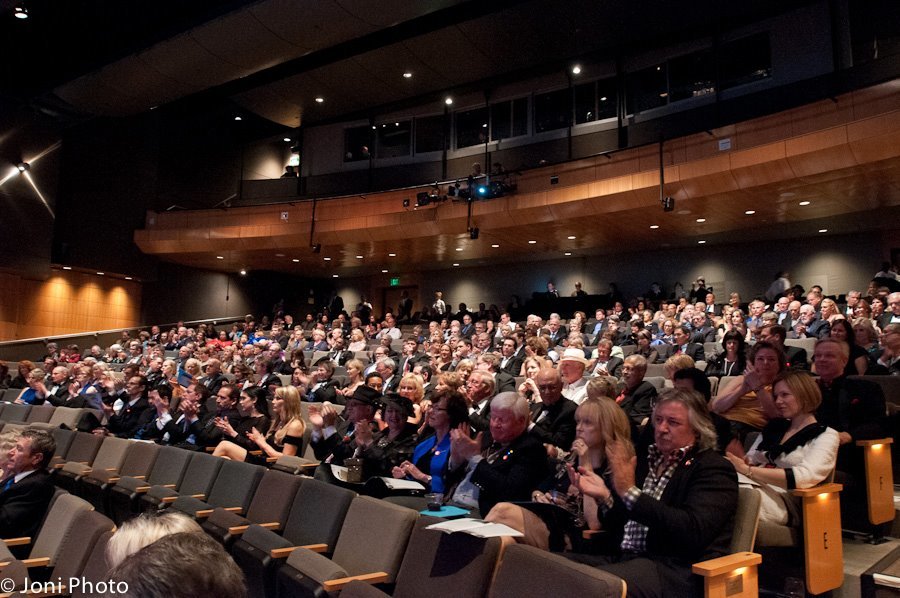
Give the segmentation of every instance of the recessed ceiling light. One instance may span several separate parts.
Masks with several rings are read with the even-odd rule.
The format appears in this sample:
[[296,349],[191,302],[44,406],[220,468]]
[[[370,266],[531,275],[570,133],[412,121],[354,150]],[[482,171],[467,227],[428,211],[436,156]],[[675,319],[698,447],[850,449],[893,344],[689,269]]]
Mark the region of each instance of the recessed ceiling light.
[[380,272],[384,273],[388,273],[388,270],[386,269],[382,269],[382,271]]
[[363,259],[364,256],[362,255],[356,255],[356,259]]
[[275,256],[278,257],[285,257],[285,254],[281,253],[276,253]]
[[657,225],[653,224],[655,225],[650,225],[649,229],[659,229],[659,225]]
[[242,117],[240,116],[235,116],[234,119],[236,121],[242,121]]
[[757,212],[754,210],[746,210],[745,213],[745,215],[753,215]]
[[126,275],[125,280],[133,280],[133,278],[129,276],[127,276]]
[[575,235],[571,235],[567,237],[569,241],[570,240],[575,240],[577,237]]
[[702,223],[706,222],[706,219],[704,218],[697,218],[696,221],[698,223]]
[[452,265],[455,267],[457,267],[461,264],[457,263],[453,263]]
[[14,16],[19,19],[27,19],[29,16],[27,8],[23,5],[15,6],[14,12]]
[[403,73],[403,77],[407,79],[412,78],[413,74],[412,73],[408,71]]
[[63,266],[62,270],[72,270],[72,267],[68,266]]
[[700,240],[699,239],[698,244],[706,244],[706,241],[704,240]]
[[800,207],[801,206],[805,206],[810,205],[811,202],[809,201],[803,201],[799,202]]
[[607,101],[607,96],[602,96],[600,99],[600,101]]
[[247,272],[245,269],[241,269],[239,273],[240,273],[240,275],[244,276],[248,273]]
[[396,257],[396,253],[389,253],[388,256],[391,257]]
[[458,253],[459,252],[463,251],[463,248],[461,247],[459,247],[455,249]]
[[318,97],[316,97],[315,100],[316,103],[322,103],[324,102],[324,98],[320,96]]
[[292,259],[292,262],[297,263],[301,262],[300,261],[300,259],[296,258]]
[[574,65],[571,70],[572,74],[576,75],[580,74],[582,70],[580,66],[581,65]]
[[333,274],[332,276],[333,278],[337,278],[340,276],[337,274]]
[[492,244],[491,247],[494,248],[498,248],[501,246],[498,244]]
[[215,259],[222,260],[224,259],[224,256],[219,256],[221,255],[215,257],[217,258]]
[[106,274],[103,272],[98,271],[98,272],[95,273],[100,276],[104,276]]
[[453,99],[450,97],[446,97],[445,100],[444,99],[446,105],[452,105],[453,103]]
[[332,258],[328,257],[324,257],[323,260],[326,261],[331,261]]
[[565,252],[564,255],[567,256],[571,256],[572,254],[572,252]]
[[528,243],[531,244],[535,244],[538,242],[535,240],[529,240]]
[[818,232],[820,233],[824,233],[828,232],[828,229],[819,229]]
[[284,137],[283,140],[285,142],[291,142],[291,138],[289,137]]

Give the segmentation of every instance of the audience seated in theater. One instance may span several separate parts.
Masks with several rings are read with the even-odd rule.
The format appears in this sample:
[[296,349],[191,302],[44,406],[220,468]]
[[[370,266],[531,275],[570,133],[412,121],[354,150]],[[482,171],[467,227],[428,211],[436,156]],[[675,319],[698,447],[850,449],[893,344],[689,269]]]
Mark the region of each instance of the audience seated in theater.
[[748,434],[753,431],[760,431],[770,419],[778,416],[772,393],[772,386],[776,378],[785,368],[784,354],[774,345],[760,341],[750,349],[748,357],[749,362],[743,374],[734,379],[724,388],[720,388],[717,395],[710,404],[710,409],[728,419],[731,425],[730,451],[739,456],[743,456],[743,444]]
[[527,433],[530,412],[528,402],[513,392],[498,394],[491,402],[490,425],[491,443],[485,441],[485,434],[481,431],[473,437],[465,424],[451,431],[450,465],[446,481],[445,499],[451,504],[468,508],[486,514],[499,502],[528,500],[531,492],[549,473],[549,461],[542,443],[535,437]]
[[421,374],[409,373],[402,376],[396,393],[410,401],[410,406],[409,423],[414,424],[417,428],[422,422],[422,410],[426,392]]
[[[533,380],[524,381],[525,392],[519,394],[530,401],[531,421],[528,428],[528,433],[541,440],[551,457],[555,458],[563,452],[569,451],[575,436],[575,421],[574,417],[577,403],[563,395],[564,383],[560,372],[552,368],[542,368]],[[531,393],[531,401],[528,396],[529,389]]]
[[670,356],[664,363],[665,377],[671,383],[674,379],[674,375],[677,371],[685,369],[691,369],[695,367],[695,361],[689,356],[683,353]]
[[782,525],[798,526],[802,519],[798,500],[789,493],[796,488],[810,488],[829,478],[835,467],[839,443],[838,432],[816,420],[815,412],[822,400],[822,395],[814,379],[804,371],[786,370],[776,378],[773,391],[779,416],[769,421],[743,458],[729,452],[725,455],[736,468],[740,485],[759,488],[762,495],[760,519]]
[[480,370],[473,370],[466,380],[464,394],[469,405],[469,422],[475,431],[487,431],[489,427],[489,419],[491,407],[491,400],[495,393],[496,386],[493,376],[488,372]]
[[900,375],[900,324],[890,324],[886,327],[882,337],[882,341],[884,348],[879,354],[873,355],[872,359],[873,363],[871,369],[873,374],[881,374]]
[[[635,336],[635,340],[636,346],[633,354],[640,355],[647,359],[648,364],[657,362],[659,356],[657,349],[652,346],[652,335],[649,330],[645,329],[638,332]],[[612,376],[617,374],[611,372]]]
[[[630,421],[612,399],[604,396],[597,396],[589,389],[589,397],[574,411],[575,437],[567,461],[555,461],[555,471],[531,492],[531,504],[500,502],[485,517],[486,521],[504,523],[523,533],[524,537],[514,539],[518,542],[558,552],[580,542],[582,530],[600,530],[599,508],[595,498],[580,491],[573,483],[567,465],[592,471],[602,478],[609,489],[613,484],[606,456],[606,448],[616,442],[630,443]],[[610,543],[621,541],[621,536],[609,538]],[[590,386],[596,387],[600,379],[593,379]]]
[[257,378],[255,385],[259,387],[266,388],[270,394],[274,393],[275,389],[282,386],[282,380],[274,373],[275,363],[270,359],[260,356],[255,360],[255,370]]
[[126,598],[151,598],[161,596],[172,598],[195,598],[221,596],[245,598],[248,594],[243,573],[221,544],[204,533],[191,532],[170,534],[146,546],[111,570],[108,575],[113,582],[129,589],[121,594]]
[[[846,343],[849,349],[849,357],[847,365],[845,367],[845,375],[866,375],[869,363],[868,356],[865,350],[857,345],[854,332],[852,326],[848,320],[841,318],[835,320],[831,326],[830,337],[840,341]],[[815,363],[813,363],[813,371],[815,374]]]
[[417,426],[408,422],[413,410],[412,401],[396,393],[389,393],[382,398],[382,420],[387,424],[383,430],[373,432],[373,427],[360,421],[354,428],[355,456],[362,460],[363,479],[375,476],[391,477],[393,469],[411,458],[417,442]]
[[43,387],[45,372],[38,367],[30,371],[27,378],[27,386],[20,391],[14,400],[14,403],[30,405],[42,405],[45,401],[45,395],[39,390]]
[[216,447],[213,454],[239,461],[244,461],[265,465],[268,458],[277,458],[283,455],[293,456],[297,454],[302,446],[305,427],[301,412],[299,392],[292,386],[276,388],[272,403],[273,419],[266,434],[255,428],[251,428],[248,437],[263,454],[258,455],[235,443],[228,440],[221,441]]
[[808,370],[809,368],[807,351],[801,347],[789,345],[785,345],[785,339],[788,331],[783,327],[775,325],[766,325],[759,331],[758,340],[768,342],[781,350],[785,356],[785,368]]
[[[888,295],[886,299],[887,308],[884,313],[878,316],[878,326],[883,330],[890,324],[900,323],[900,292],[893,292]],[[876,317],[875,312],[873,308],[873,317]],[[884,304],[883,301],[881,304],[883,309]]]
[[488,372],[493,376],[495,384],[494,387],[494,393],[516,391],[515,377],[506,372],[499,369],[500,360],[494,353],[487,353],[478,356],[475,362],[476,369]]
[[695,362],[704,360],[705,357],[702,343],[691,342],[691,333],[690,328],[686,325],[682,325],[675,328],[674,333],[674,341],[672,355],[683,354],[690,356]]
[[743,335],[733,330],[726,333],[723,337],[721,343],[723,351],[708,363],[705,372],[707,376],[725,377],[726,376],[737,376],[743,374],[746,366],[746,343]]
[[93,434],[106,435],[113,435],[123,438],[132,438],[155,416],[155,410],[151,407],[147,398],[147,388],[146,379],[141,376],[134,376],[126,380],[125,387],[125,395],[122,400],[121,408],[117,408],[113,405],[103,402],[103,410],[107,420],[106,425],[93,430]]
[[[54,485],[46,468],[55,452],[56,444],[49,432],[26,427],[21,433],[12,448],[7,452],[3,478],[0,482],[0,535],[4,538],[35,537],[54,494]],[[24,558],[24,553],[31,549],[27,545],[21,548],[12,546],[12,553],[18,558]]]
[[828,321],[820,318],[812,304],[805,304],[800,307],[798,320],[789,334],[790,338],[826,338],[830,333],[830,325]]
[[619,405],[636,425],[641,425],[645,418],[649,417],[652,409],[652,404],[657,395],[657,391],[653,384],[644,380],[647,368],[647,360],[641,356],[631,355],[625,359],[622,371],[621,388],[616,400]]
[[339,404],[344,404],[346,399],[343,394],[338,393],[338,383],[332,378],[334,373],[335,367],[332,361],[326,359],[318,362],[311,376],[309,391],[303,398],[303,400],[313,402],[322,403],[326,401]]
[[662,394],[653,412],[655,443],[646,454],[638,454],[635,466],[631,444],[625,441],[611,442],[606,451],[612,486],[588,468],[580,467],[573,481],[585,495],[592,497],[599,506],[600,528],[623,537],[616,552],[606,555],[569,555],[572,559],[598,566],[624,579],[631,595],[657,597],[702,595],[702,580],[691,572],[692,563],[725,555],[729,551],[738,496],[736,477],[732,466],[715,451],[716,438],[705,401],[698,393],[673,388]]
[[0,479],[6,478],[8,473],[8,465],[9,453],[16,445],[21,433],[21,429],[15,428],[0,433]]

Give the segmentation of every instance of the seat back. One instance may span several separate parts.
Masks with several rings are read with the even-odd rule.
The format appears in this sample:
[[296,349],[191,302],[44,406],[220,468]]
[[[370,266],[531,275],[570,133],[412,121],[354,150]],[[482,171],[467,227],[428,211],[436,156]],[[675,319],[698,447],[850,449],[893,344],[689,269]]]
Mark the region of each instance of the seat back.
[[155,443],[143,442],[134,442],[129,449],[123,462],[119,470],[120,475],[136,477],[139,476],[147,476],[153,468],[161,447]]
[[202,494],[208,497],[221,467],[226,460],[204,453],[192,453],[191,458],[178,489],[180,494],[187,495]]
[[3,414],[3,418],[8,422],[14,422],[22,423],[26,422],[29,413],[31,409],[31,405],[10,403],[4,407]]
[[246,512],[246,518],[251,521],[260,523],[271,522],[278,522],[283,524],[287,519],[292,504],[303,479],[299,476],[273,470],[267,470],[263,475],[256,489],[252,500]]
[[732,553],[753,551],[758,527],[761,501],[761,492],[755,488],[740,487],[737,507],[734,520],[734,526],[730,552]]
[[32,406],[25,421],[28,423],[48,423],[55,410],[55,407],[51,405],[46,404],[44,405],[36,405]]
[[506,548],[491,589],[490,598],[520,598],[524,596],[590,596],[594,598],[620,598],[625,595],[625,581],[601,569],[574,562],[559,555],[530,546],[519,544],[514,544]]
[[82,462],[92,464],[103,442],[104,437],[83,432],[77,432],[66,455],[66,461]]
[[29,558],[49,557],[49,566],[55,567],[62,542],[79,513],[93,510],[93,506],[85,500],[70,494],[62,494],[54,501],[36,537]]
[[223,460],[206,501],[211,507],[241,507],[246,513],[255,491],[265,471],[265,467],[239,461]]
[[105,438],[92,464],[92,468],[98,470],[114,470],[118,471],[125,459],[127,451],[133,443],[127,439],[119,438],[110,436]]
[[352,501],[356,497],[356,493],[350,490],[313,479],[305,479],[294,498],[288,518],[284,526],[283,536],[295,545],[303,545],[321,543],[327,544],[331,550],[335,547],[344,519]]
[[65,458],[75,437],[76,433],[75,431],[61,428],[55,428],[50,431],[56,443],[56,449],[54,453],[54,457]]
[[81,418],[85,410],[80,408],[74,408],[61,406],[56,408],[48,422],[51,426],[56,427],[64,425],[71,429],[76,429]]
[[501,544],[500,538],[483,539],[464,533],[446,534],[440,531],[425,529],[429,525],[443,521],[438,518],[422,516],[416,522],[397,576],[396,588],[393,594],[394,598],[416,598],[423,595],[432,598],[455,598],[459,596],[485,596],[499,555]]
[[107,516],[95,511],[80,511],[74,518],[72,524],[63,536],[58,553],[57,564],[52,573],[52,577],[60,577],[64,580],[80,577],[87,565],[95,544],[104,533],[111,532],[115,529],[114,523]]
[[147,480],[148,485],[166,485],[173,484],[178,488],[193,454],[189,451],[168,446],[164,446],[158,451],[154,465]]
[[[106,547],[114,531],[105,531],[100,536],[95,543],[88,558],[87,562],[82,571],[81,575],[85,581],[94,584],[110,579],[107,574],[109,569],[106,559]],[[72,598],[83,598],[88,595],[84,594],[84,587],[79,587],[72,591]],[[81,585],[86,587],[86,583]]]
[[[388,584],[394,580],[415,522],[419,515],[416,511],[367,496],[355,497],[348,510],[331,560],[348,572],[348,576],[377,571],[388,573]],[[366,538],[366,542],[360,542],[359,538]]]

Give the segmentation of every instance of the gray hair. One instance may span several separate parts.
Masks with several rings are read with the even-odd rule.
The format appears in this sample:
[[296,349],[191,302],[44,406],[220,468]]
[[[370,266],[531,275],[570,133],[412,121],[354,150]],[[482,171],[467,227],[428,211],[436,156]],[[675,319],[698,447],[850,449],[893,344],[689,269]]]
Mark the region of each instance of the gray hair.
[[150,544],[165,536],[172,534],[186,532],[204,533],[201,527],[192,519],[186,515],[178,512],[169,511],[161,515],[143,514],[126,521],[110,538],[106,548],[106,558],[109,569],[117,566],[128,557]]
[[708,449],[715,449],[717,445],[717,436],[715,428],[712,422],[708,406],[703,396],[694,390],[672,388],[666,390],[660,394],[654,408],[654,416],[657,409],[666,402],[678,402],[685,406],[688,412],[688,421],[695,433],[697,448],[701,450]]
[[503,410],[511,412],[519,418],[529,419],[530,415],[530,410],[528,401],[523,397],[519,396],[516,392],[508,391],[497,394],[491,401],[490,406],[492,412]]

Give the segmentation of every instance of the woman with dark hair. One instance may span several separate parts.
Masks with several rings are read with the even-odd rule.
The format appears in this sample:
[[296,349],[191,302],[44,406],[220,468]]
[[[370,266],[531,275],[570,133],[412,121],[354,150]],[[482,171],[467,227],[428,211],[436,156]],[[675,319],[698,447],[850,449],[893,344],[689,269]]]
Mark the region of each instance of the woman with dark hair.
[[291,370],[300,369],[305,373],[308,373],[308,368],[304,354],[303,349],[299,348],[292,351],[290,355],[290,364]]
[[[848,344],[850,351],[849,358],[845,368],[844,375],[865,375],[868,368],[868,354],[865,349],[857,345],[855,332],[850,322],[845,319],[841,318],[833,321],[831,326],[830,337],[839,340]],[[812,370],[815,374],[815,363],[813,361]]]
[[396,393],[388,393],[383,400],[384,404],[382,420],[387,424],[384,429],[374,433],[370,425],[356,425],[355,441],[359,451],[359,456],[363,461],[363,469],[364,477],[379,476],[386,477],[392,475],[393,469],[408,461],[415,449],[417,437],[417,427],[407,421],[413,412],[413,404],[411,400]]
[[776,377],[783,372],[786,366],[786,359],[779,347],[761,340],[750,349],[748,364],[743,374],[737,377],[716,395],[710,404],[710,410],[728,419],[731,425],[732,442],[728,449],[739,456],[743,456],[743,443],[750,431],[760,431],[770,419],[778,417],[778,411],[775,406],[772,388]]
[[241,416],[236,427],[233,427],[227,418],[216,418],[215,425],[223,432],[223,439],[229,440],[247,450],[257,450],[257,445],[249,439],[248,435],[254,427],[257,430],[268,430],[270,426],[269,410],[266,389],[258,387],[251,387],[241,392],[238,407]]
[[393,478],[409,478],[420,482],[431,492],[443,493],[445,489],[443,478],[448,469],[451,443],[450,431],[459,427],[463,423],[467,424],[469,415],[466,401],[461,393],[447,389],[438,389],[433,393],[431,406],[424,411],[428,426],[423,434],[424,438],[415,448],[411,459],[392,469]]
[[760,519],[782,525],[800,521],[799,505],[789,492],[794,489],[811,488],[828,478],[835,466],[840,442],[838,432],[816,421],[815,412],[822,400],[822,394],[814,379],[804,371],[788,370],[776,377],[774,387],[775,403],[779,416],[768,422],[744,458],[729,453],[725,455],[739,473],[739,484],[759,487],[762,495]]
[[724,351],[708,364],[704,373],[708,376],[726,377],[727,376],[738,376],[743,374],[746,366],[746,356],[745,352],[746,346],[745,337],[739,332],[735,330],[731,330],[726,332],[721,341]]
[[646,329],[638,331],[634,338],[635,338],[636,348],[634,353],[642,356],[646,358],[648,363],[651,364],[656,363],[658,359],[658,353],[656,349],[651,346],[652,340],[652,335],[650,331]]
[[17,374],[10,382],[8,388],[13,389],[29,388],[28,378],[31,371],[35,368],[35,364],[29,360],[23,360],[18,362],[17,370]]

